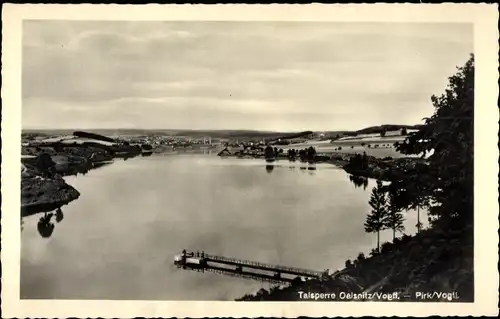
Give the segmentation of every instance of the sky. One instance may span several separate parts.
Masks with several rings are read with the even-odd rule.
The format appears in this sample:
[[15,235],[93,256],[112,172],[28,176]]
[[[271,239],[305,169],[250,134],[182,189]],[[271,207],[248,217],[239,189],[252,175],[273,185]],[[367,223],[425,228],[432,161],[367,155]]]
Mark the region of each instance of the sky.
[[72,129],[118,128],[159,129],[249,129],[273,131],[314,131],[357,130],[368,126],[384,124],[420,124],[423,118],[432,115],[431,94],[442,94],[447,84],[447,78],[456,72],[456,66],[463,65],[473,51],[473,30],[471,24],[435,24],[308,22],[227,22],[83,21],[29,20],[23,22],[22,109],[23,128]]

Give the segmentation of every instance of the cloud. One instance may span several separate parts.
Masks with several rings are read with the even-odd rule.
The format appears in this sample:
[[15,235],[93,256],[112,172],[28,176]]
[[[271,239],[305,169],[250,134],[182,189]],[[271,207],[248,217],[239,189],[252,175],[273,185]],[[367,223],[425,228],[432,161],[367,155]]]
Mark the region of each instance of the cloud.
[[180,125],[188,125],[182,128],[246,128],[295,130],[304,128],[319,129],[354,129],[366,124],[395,123],[415,123],[432,112],[429,96],[443,91],[448,77],[455,72],[455,66],[465,63],[472,50],[472,26],[457,24],[399,24],[310,23],[214,22],[147,22],[25,21],[24,25],[23,52],[23,126],[28,127],[48,126],[53,127],[95,127],[114,126],[167,128]]

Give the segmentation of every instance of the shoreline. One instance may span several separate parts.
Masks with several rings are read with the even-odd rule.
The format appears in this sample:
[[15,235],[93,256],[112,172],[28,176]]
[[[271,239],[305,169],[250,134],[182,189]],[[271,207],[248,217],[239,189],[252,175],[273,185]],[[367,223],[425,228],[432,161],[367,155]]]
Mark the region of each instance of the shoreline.
[[[444,223],[431,226],[412,235],[397,237],[391,242],[381,243],[381,252],[374,250],[366,257],[362,252],[353,260],[347,259],[344,267],[323,278],[303,281],[296,280],[286,287],[274,286],[268,290],[262,289],[254,293],[246,294],[233,300],[238,301],[408,301],[431,302],[474,302],[474,260],[473,225],[468,226],[464,229],[454,229],[451,225]],[[390,182],[404,178],[421,165],[428,164],[425,159],[415,157],[387,158],[378,158],[366,155],[365,164],[357,164],[355,160],[356,154],[337,154],[331,156],[328,162],[341,168],[347,173],[356,177],[369,178]],[[426,298],[421,296],[427,293],[436,291],[443,292],[437,295],[428,294]]]
[[[383,243],[380,252],[372,251],[368,257],[361,253],[354,260],[346,259],[346,267],[338,270],[320,279],[303,280],[295,280],[288,286],[274,286],[268,290],[264,289],[233,299],[238,301],[396,301],[451,302],[474,302],[474,266],[473,226],[464,229],[450,229],[449,224],[431,226],[412,235],[404,235],[391,242]],[[427,165],[427,160],[419,157],[383,158],[352,153],[333,152],[326,154],[317,154],[321,156],[329,156],[328,160],[321,162],[331,164],[343,169],[348,174],[358,178],[370,178],[388,182],[401,180],[418,170],[419,165]],[[421,295],[417,296],[416,292],[424,293],[430,291],[440,291],[444,293],[426,299]],[[360,159],[365,162],[359,164]]]
[[47,213],[70,203],[80,197],[80,192],[65,181],[63,177],[72,175],[85,174],[89,171],[113,163],[115,158],[130,158],[142,154],[141,150],[130,146],[108,148],[94,145],[63,145],[55,143],[46,145],[31,145],[22,147],[21,162],[21,218],[39,213]]
[[[21,213],[29,215],[39,212],[50,211],[67,204],[79,198],[80,194],[76,189],[64,181],[63,176],[85,174],[89,171],[112,163],[117,158],[131,158],[143,154],[128,146],[122,152],[111,152],[104,150],[100,147],[79,145],[78,146],[64,147],[56,151],[57,145],[35,146],[23,146],[21,180]],[[314,163],[324,163],[331,164],[343,169],[346,173],[363,177],[379,179],[387,181],[391,179],[391,170],[396,166],[400,167],[403,162],[412,162],[416,160],[411,158],[385,159],[368,156],[369,166],[363,170],[355,169],[349,166],[351,159],[355,157],[358,153],[349,153],[333,152],[331,153],[318,153],[315,157]],[[216,156],[223,158],[254,159],[266,159],[263,154],[220,154]],[[47,154],[51,162],[51,176],[44,176],[43,169],[38,168],[40,158],[43,154]],[[279,154],[278,161],[290,161],[285,154]],[[153,154],[162,154],[163,152],[153,149]],[[297,159],[292,162],[309,163]]]

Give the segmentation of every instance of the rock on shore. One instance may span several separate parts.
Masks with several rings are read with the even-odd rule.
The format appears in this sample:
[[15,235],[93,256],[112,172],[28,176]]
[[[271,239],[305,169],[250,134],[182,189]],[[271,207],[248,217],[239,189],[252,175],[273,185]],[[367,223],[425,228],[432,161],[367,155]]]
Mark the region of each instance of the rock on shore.
[[50,211],[56,208],[66,204],[78,198],[80,194],[75,188],[68,184],[62,179],[50,179],[39,176],[34,176],[21,179],[21,208],[23,215],[28,215],[34,212]]

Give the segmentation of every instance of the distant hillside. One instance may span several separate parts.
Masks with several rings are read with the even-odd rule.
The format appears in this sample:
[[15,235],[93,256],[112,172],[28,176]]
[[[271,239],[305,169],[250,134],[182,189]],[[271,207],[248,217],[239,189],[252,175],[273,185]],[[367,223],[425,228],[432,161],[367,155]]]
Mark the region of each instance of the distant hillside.
[[[23,134],[58,135],[71,135],[76,131],[81,131],[110,137],[124,135],[156,135],[179,136],[184,136],[198,138],[209,136],[213,138],[224,138],[231,139],[235,138],[244,139],[264,139],[293,138],[297,136],[303,136],[314,132],[311,131],[293,132],[279,132],[251,130],[192,130],[186,129],[182,130],[162,129],[91,129],[87,130],[75,129],[23,129]],[[344,136],[354,136],[358,134],[365,134],[380,133],[382,130],[391,131],[399,130],[403,128],[410,129],[418,129],[421,125],[400,125],[389,124],[385,125],[375,126],[365,128],[355,131],[326,131],[320,132],[325,134],[325,138],[335,139]]]
[[104,129],[82,130],[59,129],[51,130],[24,129],[22,134],[61,135],[71,135],[76,131],[82,131],[99,135],[108,136],[131,135],[157,135],[180,136],[186,136],[195,138],[199,138],[207,136],[214,138],[238,138],[242,139],[249,138],[264,138],[268,139],[287,138],[292,138],[295,136],[301,136],[312,133],[312,131],[298,132],[277,132],[267,131],[245,130],[180,130],[158,129]]
[[370,134],[379,133],[385,130],[386,131],[395,131],[403,129],[401,128],[412,129],[418,129],[422,126],[420,125],[402,125],[389,124],[385,125],[375,126],[365,128],[357,131],[354,133],[361,134]]

